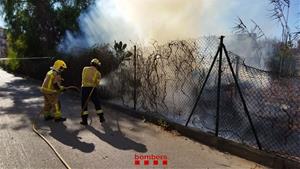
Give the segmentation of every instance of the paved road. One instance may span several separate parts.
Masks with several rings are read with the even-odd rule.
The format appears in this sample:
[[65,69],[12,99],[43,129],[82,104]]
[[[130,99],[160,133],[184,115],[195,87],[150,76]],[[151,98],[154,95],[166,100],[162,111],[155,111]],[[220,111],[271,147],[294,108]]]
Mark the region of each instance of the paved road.
[[[54,146],[69,164],[73,168],[183,168],[234,168],[238,169],[265,168],[257,164],[232,155],[223,153],[176,134],[164,131],[159,127],[128,116],[110,109],[104,108],[107,118],[107,123],[101,125],[95,116],[91,126],[85,127],[78,124],[80,120],[79,115],[80,110],[79,103],[79,97],[74,94],[66,93],[62,95],[63,112],[69,119],[64,123],[44,122],[41,117],[37,119],[37,123],[39,130]],[[15,76],[0,69],[0,168],[65,168],[45,142],[32,132],[31,127],[31,121],[36,118],[38,113],[41,109],[43,100],[38,89],[39,82],[32,80]],[[165,155],[168,159],[168,163],[165,167],[160,162],[158,166],[154,166],[151,162],[148,167],[141,164],[138,166],[134,164],[135,155],[153,155]]]

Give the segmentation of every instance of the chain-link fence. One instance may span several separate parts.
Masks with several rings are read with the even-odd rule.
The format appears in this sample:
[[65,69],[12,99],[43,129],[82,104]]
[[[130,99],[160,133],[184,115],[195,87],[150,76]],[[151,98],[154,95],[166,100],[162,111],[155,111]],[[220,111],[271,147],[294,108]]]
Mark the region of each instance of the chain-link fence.
[[[271,73],[253,68],[244,64],[244,60],[237,55],[229,51],[229,57],[248,109],[250,117],[247,115],[235,82],[224,53],[223,53],[220,90],[219,122],[216,121],[219,58],[217,60],[203,89],[199,102],[195,103],[205,80],[220,43],[218,37],[211,36],[209,37],[204,37],[194,40],[188,40],[172,41],[163,45],[154,42],[150,47],[137,46],[136,50],[131,52],[137,54],[130,60],[126,61],[120,66],[118,70],[105,77],[102,81],[103,86],[110,92],[112,102],[140,110],[148,113],[159,114],[168,119],[184,125],[195,106],[195,110],[188,125],[196,127],[205,132],[216,133],[216,125],[218,122],[218,136],[223,138],[255,147],[257,147],[257,142],[254,135],[254,131],[256,131],[258,140],[263,150],[275,153],[294,160],[300,160],[300,90],[300,78],[280,78],[272,75]],[[250,124],[250,119],[253,123],[253,129]]]

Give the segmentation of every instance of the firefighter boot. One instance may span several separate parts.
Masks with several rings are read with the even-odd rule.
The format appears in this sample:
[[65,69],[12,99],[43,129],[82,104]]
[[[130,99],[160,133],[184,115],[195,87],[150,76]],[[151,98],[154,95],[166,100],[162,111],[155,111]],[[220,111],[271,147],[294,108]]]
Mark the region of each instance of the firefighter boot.
[[62,122],[66,121],[66,118],[64,117],[62,117],[62,113],[60,107],[60,103],[59,102],[55,104],[55,108],[56,110],[54,114],[54,121],[57,122]]
[[45,115],[44,120],[47,121],[54,119],[54,117],[52,116],[46,116]]
[[88,125],[87,121],[88,117],[88,115],[83,115],[81,116],[82,120],[80,123],[80,124],[84,125]]
[[55,118],[54,121],[57,122],[61,122],[66,121],[66,118],[64,117],[58,117],[60,118]]
[[100,122],[102,123],[105,122],[104,113],[99,113],[101,114],[98,114]]

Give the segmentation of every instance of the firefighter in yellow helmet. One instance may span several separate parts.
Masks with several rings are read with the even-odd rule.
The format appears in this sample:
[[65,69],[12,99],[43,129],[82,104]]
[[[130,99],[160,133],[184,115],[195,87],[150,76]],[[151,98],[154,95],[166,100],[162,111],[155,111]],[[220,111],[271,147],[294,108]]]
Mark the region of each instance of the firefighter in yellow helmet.
[[[67,66],[64,61],[60,60],[56,60],[53,66],[49,68],[51,69],[51,70],[47,72],[41,88],[41,92],[43,93],[44,97],[44,106],[43,110],[44,118],[46,121],[54,119],[55,122],[65,121],[67,119],[63,117],[62,117],[60,101],[59,100],[59,96],[62,91],[64,91],[64,87],[61,84],[62,80],[63,80],[61,76],[62,71],[67,68]],[[54,113],[54,116],[51,114]]]
[[103,111],[101,107],[100,101],[97,94],[97,88],[100,82],[101,77],[101,73],[98,70],[101,64],[101,62],[97,59],[95,58],[91,60],[90,65],[83,68],[82,75],[81,99],[82,110],[81,114],[82,120],[79,124],[86,125],[87,125],[88,114],[88,101],[91,99],[95,106],[96,112],[99,117],[99,119],[101,123],[105,121],[104,115]]

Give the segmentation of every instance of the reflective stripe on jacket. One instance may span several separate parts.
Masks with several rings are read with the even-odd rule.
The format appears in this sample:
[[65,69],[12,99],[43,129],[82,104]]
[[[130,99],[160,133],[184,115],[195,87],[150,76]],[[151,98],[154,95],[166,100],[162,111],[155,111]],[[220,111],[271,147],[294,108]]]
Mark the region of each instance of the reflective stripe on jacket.
[[54,93],[58,92],[59,88],[58,90],[56,86],[55,87],[56,83],[58,87],[60,87],[61,77],[58,73],[52,70],[48,71],[42,85],[41,90],[42,93]]
[[101,76],[101,74],[95,67],[91,66],[87,66],[86,68],[85,66],[82,72],[82,87],[97,87],[99,84]]

